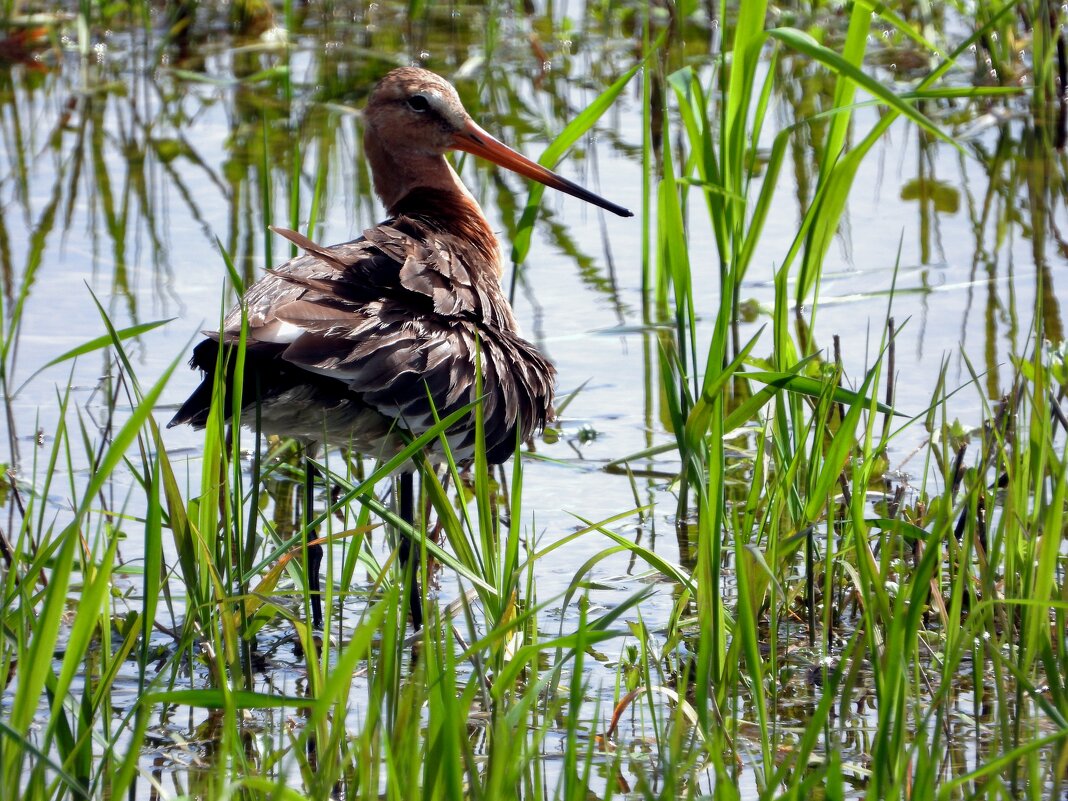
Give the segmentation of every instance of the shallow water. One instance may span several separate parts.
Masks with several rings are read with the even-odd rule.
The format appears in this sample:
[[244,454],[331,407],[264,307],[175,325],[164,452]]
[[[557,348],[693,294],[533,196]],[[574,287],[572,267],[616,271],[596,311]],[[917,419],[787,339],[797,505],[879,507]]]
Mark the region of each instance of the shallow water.
[[[103,35],[83,56],[68,38],[36,62],[0,68],[0,204],[6,323],[36,246],[41,252],[18,331],[14,388],[50,359],[105,332],[92,298],[95,294],[117,328],[170,317],[174,320],[128,345],[139,381],[148,387],[230,303],[220,242],[248,279],[288,255],[288,244],[265,236],[266,224],[290,224],[292,140],[299,140],[303,153],[298,221],[305,230],[312,190],[321,167],[326,191],[313,238],[326,244],[350,239],[385,215],[368,191],[357,113],[367,90],[391,62],[418,61],[457,81],[471,114],[487,129],[532,156],[635,57],[619,21],[601,22],[584,8],[551,8],[556,16],[497,15],[491,54],[480,25],[494,13],[466,9],[405,30],[402,7],[375,3],[352,18],[308,19],[291,40],[292,109],[287,116],[283,82],[239,78],[281,65],[284,51],[253,41],[236,41],[210,25],[187,61],[157,55],[158,40],[140,32]],[[948,358],[947,386],[951,390],[972,380],[959,346],[980,374],[980,387],[954,396],[948,407],[966,428],[979,424],[982,408],[1007,392],[1012,356],[1026,351],[1037,292],[1049,339],[1062,334],[1066,251],[1052,225],[1065,223],[1063,198],[1052,191],[1036,215],[1018,173],[1046,168],[1020,155],[1029,134],[1022,118],[986,116],[979,106],[928,111],[949,130],[969,134],[957,150],[900,121],[860,168],[845,222],[828,258],[816,314],[805,311],[816,341],[829,352],[833,335],[840,335],[846,372],[856,384],[875,358],[889,302],[898,325],[896,406],[916,415],[928,407],[942,360]],[[547,194],[514,300],[524,331],[558,366],[560,398],[579,390],[560,421],[558,441],[539,441],[525,471],[523,506],[528,536],[545,544],[594,521],[649,503],[646,521],[626,520],[614,528],[678,562],[673,454],[634,462],[636,481],[604,469],[607,463],[672,440],[658,394],[657,336],[642,320],[642,226],[656,226],[651,218],[619,219],[566,197]],[[26,492],[43,485],[32,461],[57,428],[56,388],[71,383],[73,400],[96,426],[107,418],[102,375],[114,379],[117,368],[97,352],[36,374],[13,398],[8,461]],[[637,82],[561,166],[562,174],[637,212],[641,207],[641,100]],[[802,143],[793,152],[742,294],[767,310],[774,300],[773,276],[794,238],[814,171],[812,151]],[[529,187],[467,159],[461,172],[510,252],[508,234]],[[697,193],[690,203],[690,253],[696,276],[700,331],[709,337],[717,304],[715,246]],[[536,573],[539,599],[562,595],[578,566],[607,544],[592,533],[563,549]],[[173,742],[193,738],[208,716],[201,713],[155,726],[159,776],[194,774],[202,749],[186,765]],[[610,608],[634,592],[645,567],[618,555],[594,569],[594,603]],[[923,467],[914,456],[923,434],[918,426],[890,443],[890,468],[897,481],[917,487]],[[202,435],[185,427],[165,432],[178,473],[197,483]],[[276,691],[296,694],[300,664],[286,645],[278,645],[266,681]],[[89,463],[77,454],[72,477],[61,471],[47,498],[59,518],[69,509],[69,483],[82,484]],[[194,373],[178,369],[155,416],[164,423],[197,382]],[[667,620],[673,600],[667,584],[641,607],[645,624],[655,630]],[[591,685],[610,701],[615,669],[588,660]],[[775,95],[771,119],[789,125],[803,107],[794,96]],[[109,492],[123,499],[134,479],[120,470]],[[765,311],[741,327],[743,341],[771,320]],[[132,563],[141,558],[133,530],[121,556]],[[857,114],[861,131],[872,126],[879,112],[869,108]],[[634,718],[625,739],[641,741],[641,719]],[[813,691],[799,682],[799,717]],[[447,578],[438,591],[443,604],[456,593]],[[578,620],[574,605],[558,614],[565,626]],[[1012,151],[1000,164],[991,155],[1001,146]],[[756,150],[769,148],[775,131],[768,130]],[[614,664],[620,648],[611,644],[603,649]],[[895,80],[889,69],[873,68],[881,80]],[[7,530],[18,528],[9,500]],[[855,724],[863,730],[867,714],[858,708]],[[938,189],[917,199],[917,187]]]

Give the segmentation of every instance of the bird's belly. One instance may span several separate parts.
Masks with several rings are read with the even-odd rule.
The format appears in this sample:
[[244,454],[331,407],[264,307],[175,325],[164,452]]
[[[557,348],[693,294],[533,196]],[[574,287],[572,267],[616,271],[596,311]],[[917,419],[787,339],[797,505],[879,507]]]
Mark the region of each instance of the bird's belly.
[[[294,438],[306,444],[325,444],[331,447],[343,448],[374,458],[389,459],[401,451],[412,437],[425,433],[432,426],[432,421],[405,421],[388,416],[367,405],[355,394],[340,398],[333,394],[326,396],[310,384],[290,388],[259,403],[246,406],[242,413],[241,424],[251,430],[259,429],[263,434]],[[446,436],[453,458],[462,462],[473,458],[473,421],[468,419],[449,429]],[[432,461],[439,461],[444,452],[439,439],[426,448]]]
[[290,388],[258,404],[252,404],[243,408],[241,424],[253,431],[258,427],[263,434],[293,437],[306,443],[326,443],[338,447],[344,447],[372,456],[378,455],[391,456],[404,445],[396,429],[396,424],[375,410],[362,403],[356,395],[346,398],[331,397],[326,400],[311,384]]

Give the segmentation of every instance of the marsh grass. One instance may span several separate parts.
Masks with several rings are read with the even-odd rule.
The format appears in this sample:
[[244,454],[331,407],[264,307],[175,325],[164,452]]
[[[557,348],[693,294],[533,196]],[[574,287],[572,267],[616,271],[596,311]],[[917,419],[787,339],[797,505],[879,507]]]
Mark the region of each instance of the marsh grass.
[[[447,418],[387,461],[331,450],[315,463],[324,482],[313,511],[300,493],[303,465],[293,444],[227,428],[223,391],[218,389],[193,468],[171,455],[153,413],[186,347],[149,379],[127,349],[161,322],[115,327],[115,310],[99,306],[102,333],[54,358],[47,368],[108,354],[103,426],[74,401],[70,379],[58,393],[51,441],[21,454],[13,409],[19,328],[59,207],[76,202],[81,160],[90,159],[121,296],[131,206],[153,233],[160,223],[137,164],[170,147],[144,122],[118,206],[110,189],[103,106],[86,101],[87,137],[35,224],[17,292],[6,293],[0,375],[9,421],[12,515],[3,536],[0,797],[29,799],[176,796],[211,798],[783,798],[1052,798],[1063,792],[1068,762],[1068,591],[1065,584],[1066,362],[1042,237],[1054,235],[1051,180],[1012,172],[1010,158],[970,153],[1000,177],[974,217],[981,232],[998,202],[1022,190],[1032,202],[1038,287],[1032,325],[1022,336],[1002,394],[989,366],[967,365],[970,382],[951,388],[944,360],[924,408],[899,409],[895,352],[904,302],[895,282],[858,376],[816,340],[825,262],[861,163],[900,118],[932,144],[965,150],[939,121],[943,105],[1012,103],[1016,88],[945,80],[971,52],[985,51],[999,74],[1033,70],[1033,140],[1045,170],[1062,170],[1050,150],[1057,124],[1048,120],[1060,32],[1037,30],[1027,64],[1000,43],[1022,37],[1016,3],[982,7],[965,39],[948,44],[909,14],[858,2],[826,43],[796,25],[769,29],[766,3],[717,9],[722,26],[700,65],[683,64],[697,8],[674,6],[670,23],[630,8],[640,49],[543,154],[551,165],[596,128],[638,80],[642,105],[643,323],[652,330],[648,390],[670,441],[613,460],[630,481],[652,456],[671,455],[679,560],[633,537],[630,526],[657,513],[639,501],[599,521],[577,514],[573,530],[538,539],[535,509],[524,508],[524,443],[505,470],[454,461],[441,434],[462,414],[482,415],[478,403]],[[231,123],[233,160],[222,179],[194,157],[188,159],[214,183],[231,186],[235,219],[220,262],[238,296],[249,279],[261,230],[263,267],[276,261],[266,226],[276,212],[314,234],[331,191],[331,168],[345,131],[306,144],[298,134],[349,90],[328,58],[318,62],[306,116],[289,114],[307,86],[294,80],[293,49],[264,65],[254,44],[233,67],[242,98]],[[797,229],[777,265],[766,326],[742,326],[742,290],[771,216],[782,168],[799,139],[817,156]],[[779,127],[758,159],[785,64],[797,58],[824,77],[823,107]],[[874,25],[897,47],[917,46],[930,63],[907,90],[872,79],[868,66]],[[441,589],[425,601],[425,628],[410,636],[396,546],[404,536],[421,543],[420,582]],[[521,204],[499,183],[518,281],[540,213],[537,191]],[[153,8],[135,4],[124,21],[110,6],[82,3],[77,16],[83,54],[99,24],[125,22],[149,39]],[[408,462],[418,466],[422,513],[411,527],[390,507],[391,475]],[[644,568],[610,606],[599,603],[600,567],[624,553]],[[324,544],[324,632],[309,629],[308,545]],[[888,454],[898,441],[916,442],[920,474],[910,494],[888,472]],[[979,398],[983,418],[965,432],[950,411],[964,393]],[[696,218],[708,223],[718,256],[696,260],[690,247]],[[597,542],[582,563],[560,567],[559,556],[579,538]],[[569,576],[562,593],[539,592],[537,577],[548,566]],[[432,8],[411,5],[415,39],[436,25]],[[822,9],[802,4],[791,11],[817,32]],[[667,596],[671,613],[648,626],[647,604]],[[176,744],[171,719],[180,714],[197,742]],[[592,6],[586,29],[613,23],[612,10]],[[548,230],[563,252],[579,253],[561,225]],[[866,131],[857,112],[871,103],[881,114]],[[502,80],[495,93],[519,104],[523,96]],[[429,464],[424,452],[440,440],[444,464]],[[298,9],[288,3],[279,15],[293,31]],[[18,147],[14,183],[27,183]],[[260,13],[235,6],[234,23]]]

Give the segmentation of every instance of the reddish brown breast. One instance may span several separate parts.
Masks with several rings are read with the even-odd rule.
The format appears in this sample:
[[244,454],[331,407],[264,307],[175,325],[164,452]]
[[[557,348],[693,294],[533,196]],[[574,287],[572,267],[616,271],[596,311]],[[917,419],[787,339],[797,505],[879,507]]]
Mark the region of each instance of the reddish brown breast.
[[494,280],[499,282],[502,274],[499,243],[478,204],[466,193],[444,191],[417,186],[390,210],[394,217],[407,216],[417,220],[439,235],[462,241],[471,246],[479,256],[477,266],[481,273],[490,275]]

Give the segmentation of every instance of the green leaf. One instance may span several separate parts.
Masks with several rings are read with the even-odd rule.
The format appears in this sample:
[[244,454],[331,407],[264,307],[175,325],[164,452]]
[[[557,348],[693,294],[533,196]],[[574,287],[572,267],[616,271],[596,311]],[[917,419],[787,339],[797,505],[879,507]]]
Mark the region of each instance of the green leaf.
[[168,323],[177,318],[169,318],[162,320],[139,324],[102,335],[86,342],[54,358],[39,368],[26,379],[14,393],[16,395],[34,378],[46,369],[66,361],[112,345],[116,339],[123,341],[138,336]]
[[769,36],[778,40],[795,50],[823,64],[836,73],[848,78],[881,102],[914,122],[924,130],[960,150],[960,145],[913,105],[837,53],[820,44],[810,35],[794,28],[778,28],[769,32]]
[[[615,102],[623,90],[640,69],[657,53],[667,34],[667,29],[642,61],[636,64],[615,81],[565,127],[538,159],[539,163],[552,169],[572,146],[593,127]],[[513,263],[518,264],[525,260],[529,252],[534,222],[545,187],[540,184],[533,184],[514,237],[511,258]]]
[[[826,383],[816,378],[775,371],[755,371],[739,374],[743,377],[818,399],[825,393]],[[882,413],[908,417],[905,413],[896,411],[890,406],[843,387],[837,387],[832,390],[831,398],[836,402],[848,405],[859,403],[866,405],[874,403],[875,408]]]

